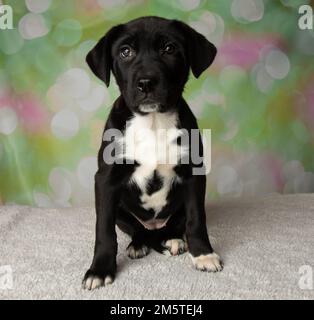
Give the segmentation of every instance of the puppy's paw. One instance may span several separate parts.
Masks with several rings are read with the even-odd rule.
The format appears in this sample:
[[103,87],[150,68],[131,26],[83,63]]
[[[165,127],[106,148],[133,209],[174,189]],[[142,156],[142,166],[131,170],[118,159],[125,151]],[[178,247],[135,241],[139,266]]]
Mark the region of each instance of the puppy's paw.
[[223,267],[223,264],[220,258],[217,254],[213,252],[213,253],[205,255],[201,255],[196,257],[191,256],[194,267],[198,270],[212,272],[222,271]]
[[149,248],[145,245],[144,244],[140,245],[135,245],[132,241],[128,246],[126,250],[128,255],[131,259],[137,259],[142,258],[147,255],[148,255],[149,251]]
[[167,255],[168,254],[175,256],[173,255],[179,255],[187,251],[187,247],[186,242],[182,239],[169,239],[163,243],[163,245],[166,249],[163,253]]
[[82,282],[82,288],[88,290],[93,290],[112,283],[114,280],[114,276],[109,274],[99,274],[90,270],[89,269],[86,273]]

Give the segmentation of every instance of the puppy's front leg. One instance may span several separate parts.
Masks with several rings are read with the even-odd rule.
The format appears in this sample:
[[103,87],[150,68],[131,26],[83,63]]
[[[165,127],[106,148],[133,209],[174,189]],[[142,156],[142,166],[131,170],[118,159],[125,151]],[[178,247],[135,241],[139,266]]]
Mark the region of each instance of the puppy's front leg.
[[90,269],[85,274],[82,285],[84,289],[92,290],[99,287],[113,282],[115,276],[116,270],[117,241],[117,237],[115,229],[115,216],[117,201],[117,191],[115,187],[111,186],[108,182],[108,173],[98,171],[95,176],[96,218],[96,234],[94,256]]
[[206,225],[206,215],[204,206],[206,185],[206,177],[203,175],[195,175],[188,183],[185,192],[185,207],[187,220],[186,223],[186,234],[189,251],[193,264],[197,270],[217,272],[222,270],[222,263],[218,255],[213,251],[208,237]]

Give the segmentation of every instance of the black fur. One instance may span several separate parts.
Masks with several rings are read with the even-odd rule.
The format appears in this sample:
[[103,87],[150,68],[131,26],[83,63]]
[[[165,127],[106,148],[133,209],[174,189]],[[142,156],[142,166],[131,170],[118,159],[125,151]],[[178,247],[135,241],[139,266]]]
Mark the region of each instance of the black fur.
[[[133,117],[134,113],[143,113],[139,108],[139,104],[159,102],[158,112],[167,112],[174,110],[178,113],[179,121],[178,126],[189,130],[198,128],[195,117],[182,97],[182,93],[190,71],[197,77],[212,63],[216,54],[216,48],[203,36],[182,22],[155,17],[144,17],[112,28],[89,53],[86,60],[94,74],[109,85],[112,71],[122,94],[115,102],[104,129],[118,129],[124,132],[127,121]],[[98,154],[98,170],[95,176],[96,212],[97,216],[95,249],[93,262],[84,279],[92,275],[103,279],[108,275],[114,276],[116,272],[117,239],[115,225],[132,237],[131,245],[138,246],[145,244],[161,253],[164,248],[161,242],[174,238],[181,238],[186,234],[189,251],[193,256],[212,253],[213,250],[208,239],[204,204],[206,179],[205,175],[192,175],[192,166],[202,166],[202,164],[178,164],[174,169],[177,175],[182,178],[182,183],[173,184],[167,198],[167,203],[158,215],[158,219],[171,216],[165,227],[157,230],[147,230],[130,212],[145,221],[154,217],[154,211],[144,209],[140,200],[141,192],[137,185],[127,183],[138,164],[106,164],[103,159],[103,152],[109,142],[103,141]],[[147,185],[147,193],[151,194],[163,187],[163,180],[156,171]],[[120,57],[125,44],[134,51],[129,58]],[[149,79],[149,90],[140,83],[140,79]],[[165,44],[170,42],[173,46],[164,49]]]

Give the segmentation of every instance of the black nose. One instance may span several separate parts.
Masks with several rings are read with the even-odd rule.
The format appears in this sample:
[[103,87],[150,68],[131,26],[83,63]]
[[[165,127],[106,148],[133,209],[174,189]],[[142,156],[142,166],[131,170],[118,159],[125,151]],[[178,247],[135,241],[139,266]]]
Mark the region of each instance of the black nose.
[[153,83],[151,79],[139,79],[137,85],[137,89],[142,92],[147,93],[151,91],[152,91],[153,87]]

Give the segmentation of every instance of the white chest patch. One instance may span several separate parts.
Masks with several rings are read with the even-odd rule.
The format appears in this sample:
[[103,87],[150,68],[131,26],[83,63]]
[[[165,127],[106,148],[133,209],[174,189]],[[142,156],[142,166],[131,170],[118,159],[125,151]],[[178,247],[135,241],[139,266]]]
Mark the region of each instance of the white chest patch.
[[[158,113],[154,112],[146,115],[137,115],[132,118],[127,125],[123,140],[124,152],[123,156],[128,159],[137,161],[139,165],[136,169],[131,178],[130,183],[136,183],[142,192],[141,199],[143,208],[148,210],[153,209],[157,215],[167,203],[166,199],[172,184],[177,178],[173,169],[178,163],[181,157],[185,156],[188,151],[177,144],[177,138],[182,134],[181,130],[176,127],[178,123],[178,117],[176,113]],[[155,170],[163,182],[161,188],[155,192],[148,194],[146,190],[148,181],[153,177]]]

